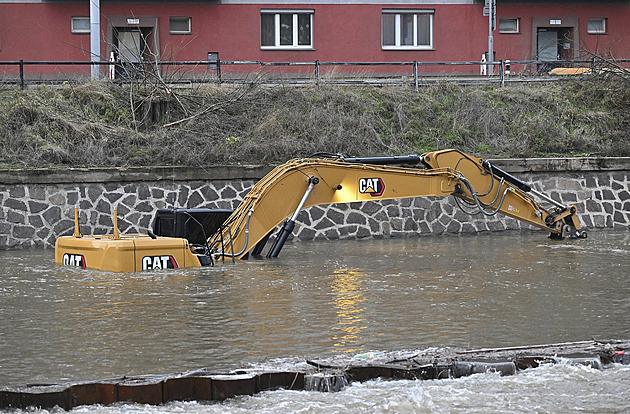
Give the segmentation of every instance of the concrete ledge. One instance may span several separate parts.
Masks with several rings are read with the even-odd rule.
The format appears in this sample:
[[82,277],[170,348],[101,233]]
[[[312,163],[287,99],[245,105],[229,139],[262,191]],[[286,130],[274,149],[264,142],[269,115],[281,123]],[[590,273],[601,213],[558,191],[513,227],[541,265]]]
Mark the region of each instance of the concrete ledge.
[[105,167],[86,168],[48,169],[20,169],[0,171],[0,184],[10,185],[17,184],[50,184],[128,182],[159,181],[196,181],[219,180],[244,180],[259,179],[266,175],[274,167],[258,165],[219,165],[215,166],[195,167],[169,166],[103,168]]
[[[265,176],[275,166],[259,165],[214,165],[201,167],[163,166],[104,168],[105,167],[85,168],[50,169],[20,169],[0,171],[0,184],[10,185],[19,184],[50,184],[83,183],[133,182],[154,181],[197,181],[220,180],[257,180]],[[589,157],[587,158],[541,158],[501,159],[489,160],[496,166],[509,172],[517,173],[521,172],[606,171],[630,170],[630,157]]]
[[630,170],[630,157],[588,157],[586,158],[534,158],[512,159],[502,159],[490,160],[493,165],[512,173],[535,172],[565,172],[590,171],[594,172],[601,171],[615,171]]

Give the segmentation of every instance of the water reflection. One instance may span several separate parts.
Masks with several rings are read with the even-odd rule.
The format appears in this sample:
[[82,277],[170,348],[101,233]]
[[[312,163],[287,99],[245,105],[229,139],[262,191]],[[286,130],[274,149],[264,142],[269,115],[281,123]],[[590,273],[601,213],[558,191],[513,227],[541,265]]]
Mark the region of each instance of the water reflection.
[[[238,283],[240,293],[230,305],[241,309],[237,314],[236,322],[243,325],[243,329],[248,328],[252,330],[251,335],[243,335],[244,339],[256,338],[256,344],[241,344],[242,348],[270,349],[287,347],[298,348],[303,338],[300,332],[300,324],[296,320],[296,308],[301,304],[295,288],[295,282],[291,283],[286,277],[291,275],[283,274],[283,270],[272,263],[267,267],[265,262],[254,261],[247,264],[250,266],[247,273],[239,273],[242,278],[233,279],[232,283]],[[257,320],[256,324],[251,324],[251,320]],[[250,353],[255,353],[253,349]]]
[[364,342],[360,337],[361,332],[366,329],[364,318],[364,309],[360,306],[366,299],[362,291],[364,279],[368,276],[358,269],[335,269],[331,279],[331,288],[334,295],[334,306],[337,312],[337,325],[333,327],[333,338],[335,350],[337,352],[351,353],[356,352],[364,348]]

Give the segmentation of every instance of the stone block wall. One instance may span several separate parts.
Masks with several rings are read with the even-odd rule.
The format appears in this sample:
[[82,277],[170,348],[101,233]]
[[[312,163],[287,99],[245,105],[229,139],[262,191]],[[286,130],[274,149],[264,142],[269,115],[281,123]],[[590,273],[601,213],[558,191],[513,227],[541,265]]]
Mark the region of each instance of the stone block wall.
[[[93,171],[70,171],[65,174],[50,175],[25,171],[20,175],[13,172],[10,178],[0,176],[0,249],[52,247],[58,235],[72,235],[74,227],[74,206],[80,210],[80,227],[82,234],[105,234],[113,232],[112,209],[117,208],[121,233],[144,233],[151,228],[156,210],[169,207],[188,208],[235,208],[266,169],[254,171],[229,167],[230,174],[219,174],[216,170],[163,174],[163,170],[142,169],[142,173],[132,171],[122,175],[119,170],[94,176]],[[299,213],[293,241],[345,239],[376,237],[403,237],[424,235],[461,234],[534,228],[516,220],[499,215],[489,218],[483,215],[470,216],[459,208],[452,197],[441,198],[428,197],[422,198],[360,202],[313,207]],[[520,178],[564,204],[576,204],[581,222],[587,228],[630,228],[630,158],[625,163],[629,168],[608,170],[595,168],[585,171],[563,170],[542,172],[530,167],[524,169],[513,163],[511,170]],[[510,172],[510,162],[501,166]]]

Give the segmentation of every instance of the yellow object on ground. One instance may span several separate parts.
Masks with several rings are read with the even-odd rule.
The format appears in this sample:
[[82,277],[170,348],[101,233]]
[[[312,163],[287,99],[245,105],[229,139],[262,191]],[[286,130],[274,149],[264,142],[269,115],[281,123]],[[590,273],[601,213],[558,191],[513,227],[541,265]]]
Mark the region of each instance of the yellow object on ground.
[[555,68],[548,72],[552,75],[576,75],[587,74],[591,72],[591,68]]

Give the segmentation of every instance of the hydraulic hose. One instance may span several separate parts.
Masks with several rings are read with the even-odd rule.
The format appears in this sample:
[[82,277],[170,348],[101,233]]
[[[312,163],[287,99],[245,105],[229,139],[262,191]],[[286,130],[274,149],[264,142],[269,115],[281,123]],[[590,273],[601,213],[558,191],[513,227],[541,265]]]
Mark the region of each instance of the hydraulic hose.
[[494,166],[488,161],[484,161],[483,166],[491,171],[493,170],[496,171],[496,175],[503,178],[508,182],[518,188],[524,192],[530,192],[534,194],[540,198],[560,208],[567,208],[565,206],[546,195],[536,190],[529,184]]
[[225,257],[229,257],[233,259],[243,254],[247,250],[249,239],[249,225],[251,216],[255,210],[251,209],[250,209],[246,220],[245,235],[245,243],[241,251],[237,253],[230,253],[220,252],[216,253],[216,255]]
[[486,211],[475,192],[473,187],[471,183],[464,177],[460,177],[461,182],[467,187],[471,194],[480,212],[487,216],[493,216],[497,214],[502,206],[502,205],[507,194],[511,189],[510,187],[506,188],[502,195],[500,200],[498,206],[490,206],[495,208],[495,210],[491,212]]

